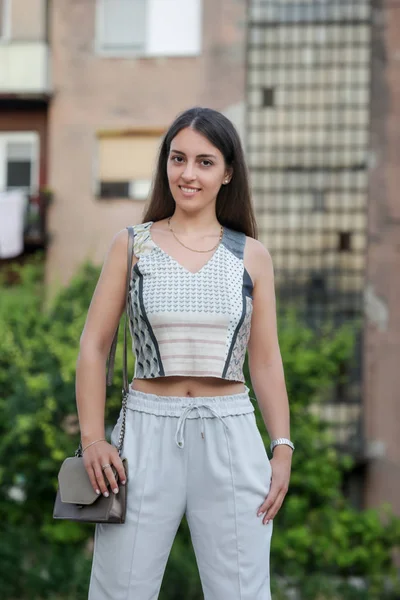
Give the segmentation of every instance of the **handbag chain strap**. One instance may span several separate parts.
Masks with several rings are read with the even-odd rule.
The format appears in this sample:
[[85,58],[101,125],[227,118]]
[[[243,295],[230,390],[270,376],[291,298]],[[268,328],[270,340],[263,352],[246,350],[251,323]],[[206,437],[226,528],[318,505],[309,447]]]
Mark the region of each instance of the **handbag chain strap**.
[[[123,366],[122,410],[122,420],[117,448],[119,456],[121,455],[124,441],[126,425],[127,403],[127,398],[129,391],[129,387],[127,370],[127,324],[129,317],[129,294],[133,256],[134,228],[129,225],[128,230],[127,270],[125,297],[124,326]],[[110,349],[107,364],[106,383],[109,387],[112,383],[114,371],[115,357],[118,338],[119,325],[118,323]],[[80,442],[78,448],[75,453],[75,456],[82,457],[82,445]]]
[[[127,274],[126,281],[125,306],[124,323],[123,367],[123,378],[122,401],[122,420],[117,448],[119,455],[121,455],[124,441],[126,425],[127,403],[127,398],[129,391],[127,361],[127,325],[129,317],[129,295],[133,256],[134,230],[132,226],[128,226]],[[112,380],[115,355],[115,351],[117,343],[111,345],[107,371],[107,384],[110,385]],[[114,337],[117,338],[118,332],[118,326]]]

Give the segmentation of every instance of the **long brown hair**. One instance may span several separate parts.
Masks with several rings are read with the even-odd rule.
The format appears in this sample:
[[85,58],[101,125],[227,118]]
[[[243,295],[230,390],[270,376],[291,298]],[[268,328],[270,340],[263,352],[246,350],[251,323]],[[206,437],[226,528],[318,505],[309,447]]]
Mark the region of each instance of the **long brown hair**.
[[175,202],[171,193],[167,176],[167,164],[171,143],[174,138],[182,129],[190,127],[205,137],[222,153],[227,167],[231,167],[234,171],[229,184],[221,186],[216,203],[216,215],[219,222],[228,228],[240,231],[253,238],[257,238],[257,226],[251,199],[250,189],[247,168],[241,143],[239,136],[231,121],[218,111],[208,108],[195,107],[185,111],[178,116],[167,131],[162,141],[159,152],[156,170],[149,199],[149,203],[143,218],[143,222],[156,221],[172,216],[175,210]]

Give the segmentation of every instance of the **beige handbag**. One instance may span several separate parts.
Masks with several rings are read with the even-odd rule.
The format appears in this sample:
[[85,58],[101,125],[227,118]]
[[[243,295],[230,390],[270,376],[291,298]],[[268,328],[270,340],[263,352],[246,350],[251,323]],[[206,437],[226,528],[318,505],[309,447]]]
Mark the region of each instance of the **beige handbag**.
[[[93,488],[83,463],[81,442],[73,457],[69,457],[64,460],[58,475],[58,485],[53,514],[53,518],[93,523],[124,523],[126,511],[127,485],[119,485],[119,491],[116,495],[111,491],[108,497],[97,495]],[[132,227],[128,227],[128,240],[126,293],[125,306],[124,330],[123,369],[122,411],[122,420],[117,450],[121,457],[125,433],[128,388],[127,365],[127,337],[128,297],[133,255],[133,247],[134,231]],[[109,353],[107,371],[107,385],[111,385],[113,376],[116,346],[118,338],[118,325]],[[126,475],[126,481],[128,481],[128,471],[127,458],[122,459]],[[118,478],[114,468],[114,475]]]

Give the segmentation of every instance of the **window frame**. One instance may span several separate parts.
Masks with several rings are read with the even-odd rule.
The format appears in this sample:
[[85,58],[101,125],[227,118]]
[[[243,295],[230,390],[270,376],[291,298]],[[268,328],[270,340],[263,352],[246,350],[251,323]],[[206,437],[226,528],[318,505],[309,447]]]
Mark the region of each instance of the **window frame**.
[[[102,202],[113,201],[124,201],[145,203],[148,197],[135,197],[134,192],[134,185],[135,181],[145,182],[141,179],[128,179],[123,181],[109,182],[110,183],[128,184],[128,195],[124,196],[120,195],[109,195],[101,193],[102,180],[100,179],[99,164],[99,143],[101,139],[109,137],[113,138],[124,137],[152,137],[161,138],[166,132],[166,128],[162,127],[138,127],[121,130],[100,130],[96,132],[94,141],[95,147],[92,189],[93,194],[97,200]],[[154,173],[154,169],[148,180],[151,186],[153,181]]]
[[97,56],[105,58],[119,58],[123,59],[136,58],[144,59],[165,58],[186,58],[184,57],[195,58],[201,56],[202,51],[203,16],[204,12],[203,5],[203,0],[198,0],[199,4],[199,28],[200,40],[198,50],[194,52],[188,50],[182,53],[172,52],[153,51],[149,47],[150,39],[149,24],[150,4],[151,0],[146,0],[145,15],[145,22],[144,26],[146,31],[144,48],[140,50],[136,49],[105,49],[102,44],[102,31],[104,19],[104,13],[103,9],[105,0],[95,0],[95,24],[94,51]]
[[7,153],[7,143],[12,142],[16,142],[29,143],[33,149],[32,154],[32,160],[31,183],[29,189],[23,188],[30,194],[38,193],[39,187],[39,175],[40,167],[39,163],[40,159],[40,137],[38,131],[0,131],[0,190],[5,191],[18,188],[12,188],[6,187],[7,167],[8,158]]

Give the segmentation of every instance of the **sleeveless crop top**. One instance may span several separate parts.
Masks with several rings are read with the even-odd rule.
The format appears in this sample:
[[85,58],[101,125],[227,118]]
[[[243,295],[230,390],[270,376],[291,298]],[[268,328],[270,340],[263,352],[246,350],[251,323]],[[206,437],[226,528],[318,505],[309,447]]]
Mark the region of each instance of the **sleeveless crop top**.
[[136,358],[134,377],[144,379],[166,376],[202,376],[244,382],[243,367],[247,345],[250,334],[253,283],[243,263],[243,257],[246,235],[224,227],[222,240],[209,261],[195,273],[189,271],[164,251],[152,240],[150,229],[153,221],[134,226],[134,253],[138,260],[132,270],[128,304],[129,326],[132,337],[132,347]]

